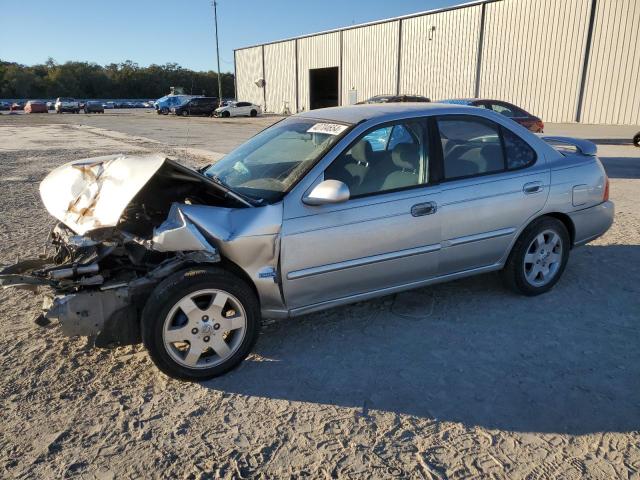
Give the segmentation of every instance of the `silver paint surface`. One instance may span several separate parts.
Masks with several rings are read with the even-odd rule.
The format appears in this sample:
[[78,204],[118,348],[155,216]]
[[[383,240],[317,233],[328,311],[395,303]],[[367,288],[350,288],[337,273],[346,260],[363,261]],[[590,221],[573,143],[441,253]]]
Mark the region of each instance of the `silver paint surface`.
[[[434,104],[385,104],[323,109],[306,112],[300,116],[353,124],[352,128],[278,203],[250,208],[227,208],[203,205],[174,204],[165,223],[156,229],[152,243],[154,249],[164,251],[195,250],[216,250],[225,262],[232,263],[256,289],[264,316],[277,317],[296,315],[403,290],[502,268],[517,238],[531,221],[546,214],[564,215],[572,221],[576,244],[582,244],[603,234],[611,225],[614,210],[612,202],[602,202],[607,177],[590,143],[565,139],[579,150],[573,154],[563,154],[543,140],[505,117],[483,108]],[[305,204],[304,198],[324,180],[324,171],[338,155],[362,134],[383,123],[396,120],[461,114],[487,118],[524,139],[536,151],[537,161],[527,168],[471,178],[461,179],[320,205]],[[435,208],[431,215],[413,216],[414,206],[431,203]]]

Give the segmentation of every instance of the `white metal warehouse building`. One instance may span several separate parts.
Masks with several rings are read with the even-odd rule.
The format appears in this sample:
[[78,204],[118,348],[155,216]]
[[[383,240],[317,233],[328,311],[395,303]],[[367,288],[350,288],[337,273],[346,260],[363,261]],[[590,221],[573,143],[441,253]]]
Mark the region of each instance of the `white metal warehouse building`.
[[640,0],[487,0],[473,3],[293,38],[235,50],[236,98],[262,105],[265,111],[281,113],[285,105],[293,112],[332,105],[344,105],[380,94],[419,94],[433,99],[478,97],[504,100],[517,104],[548,122],[572,122],[638,125],[640,121]]

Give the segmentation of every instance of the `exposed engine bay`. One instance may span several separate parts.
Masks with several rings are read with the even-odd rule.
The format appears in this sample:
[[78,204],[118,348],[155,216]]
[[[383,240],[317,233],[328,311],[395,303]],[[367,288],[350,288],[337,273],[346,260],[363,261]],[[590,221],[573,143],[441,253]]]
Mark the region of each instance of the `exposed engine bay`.
[[186,266],[219,262],[221,258],[210,237],[186,218],[179,206],[202,205],[236,209],[250,207],[248,203],[200,173],[157,155],[133,157],[119,154],[68,163],[54,170],[43,181],[40,188],[41,196],[46,209],[60,221],[52,228],[44,254],[40,258],[25,260],[0,270],[0,285],[34,290],[41,286],[47,289],[42,315],[35,322],[44,325],[57,318],[65,335],[83,335],[94,337],[97,346],[138,343],[140,337],[138,317],[146,299],[158,282]]

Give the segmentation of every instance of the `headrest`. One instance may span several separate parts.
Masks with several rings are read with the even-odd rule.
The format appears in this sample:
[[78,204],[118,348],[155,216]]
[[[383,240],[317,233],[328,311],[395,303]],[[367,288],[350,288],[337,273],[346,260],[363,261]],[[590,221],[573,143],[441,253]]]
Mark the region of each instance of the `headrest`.
[[362,162],[367,163],[372,159],[373,153],[373,149],[369,141],[363,139],[358,142],[352,147],[351,151],[351,155],[352,159],[358,162]]
[[404,170],[418,170],[420,156],[419,153],[419,148],[417,145],[406,143],[400,143],[394,147],[391,155],[393,163],[398,167]]

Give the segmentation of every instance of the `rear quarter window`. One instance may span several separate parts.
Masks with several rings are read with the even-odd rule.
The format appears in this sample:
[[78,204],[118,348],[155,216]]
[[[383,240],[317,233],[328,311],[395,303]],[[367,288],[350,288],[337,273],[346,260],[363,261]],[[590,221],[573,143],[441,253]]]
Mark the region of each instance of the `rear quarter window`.
[[510,170],[524,168],[533,164],[536,160],[536,153],[526,142],[517,135],[505,128],[502,129],[505,150],[507,161],[507,168]]

